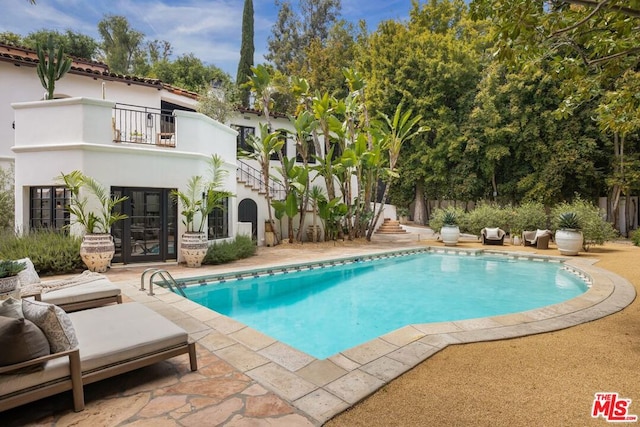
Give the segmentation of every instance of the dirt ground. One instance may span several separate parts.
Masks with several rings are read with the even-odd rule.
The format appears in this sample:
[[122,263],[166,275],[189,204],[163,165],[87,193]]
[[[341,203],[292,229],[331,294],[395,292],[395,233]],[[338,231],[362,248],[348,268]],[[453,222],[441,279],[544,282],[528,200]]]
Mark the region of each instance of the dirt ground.
[[[622,311],[602,319],[560,331],[508,340],[449,346],[355,406],[326,423],[327,427],[352,426],[573,426],[609,425],[603,418],[592,419],[591,412],[595,392],[617,392],[620,398],[632,399],[628,413],[640,416],[640,303],[637,297],[632,304]],[[628,280],[640,291],[640,248],[621,243],[613,243],[592,249],[578,256],[598,259],[596,265],[614,272]],[[559,255],[556,249],[541,252],[550,255]]]

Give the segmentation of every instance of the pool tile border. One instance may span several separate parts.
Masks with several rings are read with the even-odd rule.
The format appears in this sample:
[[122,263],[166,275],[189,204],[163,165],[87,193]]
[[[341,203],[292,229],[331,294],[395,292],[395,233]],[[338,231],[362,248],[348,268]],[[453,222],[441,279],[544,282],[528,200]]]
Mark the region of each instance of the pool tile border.
[[[636,298],[635,288],[624,278],[593,265],[595,261],[577,258],[545,256],[528,252],[505,252],[492,250],[421,246],[402,250],[387,251],[352,257],[215,275],[235,279],[259,274],[276,274],[310,265],[314,268],[369,259],[376,259],[421,252],[455,254],[463,256],[492,255],[545,262],[563,262],[567,269],[585,279],[591,285],[586,293],[568,301],[542,308],[508,315],[448,322],[409,325],[322,360],[316,359],[214,311],[187,303],[183,298],[163,288],[156,287],[154,296],[150,297],[137,286],[123,290],[130,298],[144,302],[162,312],[170,313],[181,312],[186,316],[172,319],[187,329],[192,338],[216,355],[286,400],[313,419],[319,425],[373,393],[386,384],[449,345],[505,339],[559,330],[604,317],[622,310]],[[203,276],[192,280],[196,282],[213,276]]]

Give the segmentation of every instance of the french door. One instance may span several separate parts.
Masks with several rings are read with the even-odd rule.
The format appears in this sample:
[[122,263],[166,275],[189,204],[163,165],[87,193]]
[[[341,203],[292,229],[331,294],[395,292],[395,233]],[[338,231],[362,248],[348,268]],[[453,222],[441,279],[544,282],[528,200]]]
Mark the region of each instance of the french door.
[[127,215],[127,219],[118,222],[112,228],[116,250],[114,257],[114,262],[133,263],[176,259],[177,248],[176,229],[177,206],[170,196],[170,189],[122,187],[113,187],[112,192],[115,197],[125,196],[129,198],[118,206],[118,210]]

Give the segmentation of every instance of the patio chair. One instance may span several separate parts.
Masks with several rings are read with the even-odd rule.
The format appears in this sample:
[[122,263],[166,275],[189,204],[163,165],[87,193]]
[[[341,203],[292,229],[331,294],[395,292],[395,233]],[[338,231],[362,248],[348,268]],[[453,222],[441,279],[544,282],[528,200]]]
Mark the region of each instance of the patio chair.
[[481,239],[483,245],[503,245],[505,235],[506,235],[505,231],[497,227],[495,228],[490,228],[489,227],[481,229]]
[[534,246],[538,249],[548,249],[549,242],[552,236],[552,232],[549,230],[543,230],[539,229],[534,231],[523,231],[522,236],[522,240],[525,246]]

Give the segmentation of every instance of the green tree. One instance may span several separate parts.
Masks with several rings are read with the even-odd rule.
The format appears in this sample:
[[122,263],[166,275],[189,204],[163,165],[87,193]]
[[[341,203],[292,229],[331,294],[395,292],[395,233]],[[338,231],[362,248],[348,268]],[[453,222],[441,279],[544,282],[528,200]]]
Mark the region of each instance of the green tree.
[[35,49],[38,43],[42,45],[46,44],[49,37],[51,37],[56,45],[63,47],[66,53],[71,56],[91,60],[96,60],[98,53],[98,42],[91,37],[68,29],[63,33],[53,30],[43,30],[45,29],[29,33],[22,41],[25,46]]
[[[629,71],[635,73],[640,56],[640,40],[637,36],[637,29],[640,22],[640,6],[636,1],[616,0],[546,0],[542,1],[526,0],[516,0],[507,2],[500,0],[474,0],[471,5],[475,17],[489,17],[496,26],[496,51],[500,57],[516,67],[539,68],[543,62],[548,63],[550,77],[562,81],[561,100],[558,104],[557,111],[558,116],[565,117],[584,110],[584,104],[594,100],[600,104],[599,113],[594,116],[613,139],[610,145],[613,151],[612,164],[623,165],[625,161],[622,152],[624,136],[619,133],[629,124],[637,131],[632,116],[621,115],[618,126],[611,127],[607,112],[610,108],[618,110],[622,105],[616,101],[622,99],[634,103],[633,96],[628,97],[623,94]],[[614,167],[609,181],[610,186],[608,214],[616,218],[617,203],[625,185],[619,178],[622,172],[621,167]],[[607,96],[611,91],[619,92],[618,96]]]
[[289,1],[276,0],[276,5],[279,9],[277,20],[272,29],[272,34],[268,39],[268,53],[264,56],[280,72],[294,74],[293,70],[298,70],[303,68],[305,60],[305,49],[313,40],[317,40],[324,44],[328,37],[331,28],[337,22],[341,8],[341,0],[298,0],[298,14]]
[[163,59],[152,65],[148,75],[161,80],[166,83],[196,92],[208,90],[212,84],[219,86],[224,86],[230,79],[229,75],[214,65],[206,65],[192,53],[181,55],[174,61]]
[[106,15],[98,24],[98,31],[102,39],[101,46],[104,55],[102,59],[109,66],[109,70],[113,73],[122,74],[128,74],[134,72],[134,66],[136,57],[140,55],[144,34],[131,28],[131,27],[126,17],[117,15]]
[[[242,35],[240,55],[240,59],[237,72],[236,81],[237,86],[240,87],[247,82],[251,73],[251,68],[254,64],[254,12],[252,0],[245,0],[244,4],[242,26]],[[249,107],[249,100],[250,90],[247,88],[241,89],[240,100],[242,106]]]
[[360,60],[363,72],[369,83],[369,98],[372,108],[391,116],[400,103],[423,117],[423,124],[431,129],[408,142],[398,161],[398,171],[404,186],[405,191],[413,191],[415,200],[414,221],[424,225],[427,220],[425,199],[469,199],[464,182],[466,175],[457,171],[455,167],[462,157],[463,129],[472,107],[477,85],[480,80],[486,34],[482,24],[474,24],[467,19],[465,3],[461,0],[432,0],[422,5],[414,1],[409,22],[401,23],[390,21],[383,22],[364,44],[365,50],[360,53]]
[[329,30],[327,37],[324,41],[317,37],[312,39],[304,46],[304,59],[298,64],[292,63],[289,68],[289,72],[299,77],[306,78],[315,90],[332,94],[339,98],[346,96],[348,92],[343,75],[343,68],[354,68],[357,53],[356,42],[356,33],[353,25],[343,20],[338,20]]
[[241,157],[249,158],[258,162],[262,175],[264,185],[265,197],[267,205],[268,215],[268,220],[271,225],[273,230],[275,230],[275,226],[272,209],[272,198],[270,190],[270,180],[271,176],[270,169],[270,163],[271,155],[275,152],[280,151],[284,143],[284,139],[279,131],[269,132],[269,126],[266,124],[259,124],[260,131],[259,135],[250,135],[247,141],[252,150],[251,152],[240,152]]
[[24,45],[24,42],[22,36],[12,32],[7,31],[3,32],[0,32],[0,43],[1,43],[9,45],[20,46]]

